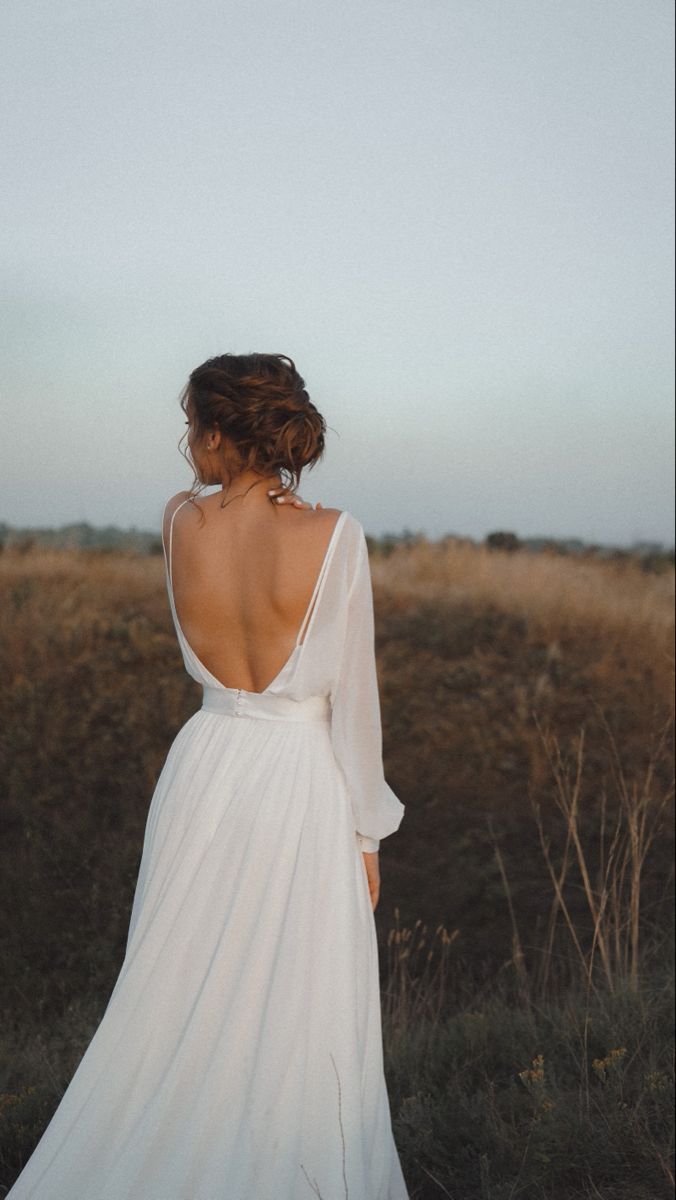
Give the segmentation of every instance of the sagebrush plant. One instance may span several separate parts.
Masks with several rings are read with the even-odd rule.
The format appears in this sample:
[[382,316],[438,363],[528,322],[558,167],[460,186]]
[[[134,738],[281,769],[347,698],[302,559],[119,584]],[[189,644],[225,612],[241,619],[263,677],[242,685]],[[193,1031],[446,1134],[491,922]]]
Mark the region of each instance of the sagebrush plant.
[[[407,807],[401,831],[381,845],[381,899],[377,911],[385,1063],[394,1129],[412,1200],[450,1196],[457,1200],[656,1200],[673,1194],[673,572],[653,577],[626,563],[600,563],[421,542],[372,557],[386,776]],[[0,554],[0,741],[3,835],[0,844],[0,941],[5,974],[0,1031],[0,1183],[8,1188],[49,1119],[101,1018],[122,960],[149,799],[172,737],[199,703],[198,688],[184,673],[169,614],[161,558],[30,550]]]

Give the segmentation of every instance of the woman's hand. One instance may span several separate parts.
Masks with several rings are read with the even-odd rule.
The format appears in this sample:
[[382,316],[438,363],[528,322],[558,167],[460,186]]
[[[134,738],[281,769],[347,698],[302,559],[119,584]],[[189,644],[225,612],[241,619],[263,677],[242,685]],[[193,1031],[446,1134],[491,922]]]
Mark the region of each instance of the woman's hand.
[[309,502],[305,502],[297,493],[289,492],[285,492],[283,488],[278,487],[269,489],[267,495],[275,498],[275,503],[280,504],[292,504],[296,507],[308,509],[318,510],[323,507],[320,501],[314,506]]
[[374,912],[378,902],[380,887],[379,852],[363,852],[363,857],[367,875],[369,891],[373,910]]

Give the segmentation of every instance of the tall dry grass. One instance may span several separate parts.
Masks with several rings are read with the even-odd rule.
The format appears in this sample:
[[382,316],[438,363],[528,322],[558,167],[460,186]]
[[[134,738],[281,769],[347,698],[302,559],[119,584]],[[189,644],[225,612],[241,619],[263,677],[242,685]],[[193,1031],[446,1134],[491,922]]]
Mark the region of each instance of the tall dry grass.
[[[383,844],[381,899],[376,915],[380,954],[386,1068],[395,1132],[413,1200],[451,1195],[456,1200],[654,1200],[673,1193],[672,1050],[673,962],[673,571],[654,577],[633,564],[594,562],[453,544],[402,546],[387,557],[372,555],[387,778],[407,805],[402,831]],[[0,943],[5,971],[0,1038],[0,1177],[7,1186],[29,1153],[100,1019],[121,962],[147,805],[174,732],[199,704],[198,688],[184,674],[167,607],[162,558],[30,550],[0,554],[0,748],[3,836],[0,846]]]
[[440,544],[424,541],[397,546],[389,556],[372,556],[373,584],[400,601],[435,602],[460,607],[470,603],[475,609],[487,608],[527,620],[534,633],[552,647],[552,655],[570,637],[599,638],[609,672],[616,670],[615,655],[649,662],[662,698],[673,700],[674,652],[673,648],[675,579],[673,568],[657,574],[645,572],[636,558],[601,560],[543,552],[497,550],[461,541]]
[[[565,845],[559,865],[553,862],[540,806],[534,803],[539,839],[554,892],[549,916],[545,952],[541,962],[540,987],[545,988],[549,978],[556,923],[560,914],[569,933],[585,984],[594,989],[599,972],[606,988],[611,994],[623,986],[638,994],[643,956],[641,914],[643,884],[649,853],[673,811],[674,779],[662,786],[657,776],[672,726],[667,722],[657,731],[641,778],[627,779],[612,731],[607,729],[617,804],[612,809],[605,790],[598,810],[600,858],[594,878],[580,823],[581,784],[584,752],[584,728],[577,745],[573,770],[564,760],[556,737],[543,735],[554,780],[554,798],[565,826]],[[566,896],[566,881],[574,863],[577,868],[594,933],[587,953],[581,944]],[[663,901],[668,905],[668,890],[673,881],[673,863],[667,878]]]
[[[640,778],[627,778],[610,729],[606,729],[614,767],[614,791],[594,810],[599,827],[580,829],[580,802],[584,763],[584,732],[572,757],[566,759],[556,738],[540,730],[550,764],[555,815],[563,848],[555,855],[539,803],[532,803],[532,818],[550,881],[548,919],[536,944],[524,926],[509,878],[519,878],[519,859],[506,863],[491,817],[488,821],[512,928],[511,952],[486,978],[456,977],[453,949],[459,932],[439,924],[433,931],[421,920],[402,928],[398,907],[387,941],[387,981],[383,991],[383,1023],[397,1143],[405,1163],[412,1199],[512,1200],[517,1196],[557,1200],[612,1198],[616,1200],[657,1200],[674,1195],[676,1180],[674,1153],[674,1067],[673,858],[658,910],[643,920],[643,876],[656,838],[673,827],[673,778],[664,786],[657,777],[671,726],[668,722],[655,732]],[[574,952],[563,971],[556,929],[558,920]],[[570,900],[581,891],[591,920],[581,924]],[[602,849],[598,870],[593,870],[589,848],[592,834]]]
[[389,555],[371,555],[373,581],[400,592],[413,593],[420,598],[441,597],[457,601],[470,600],[496,605],[538,620],[544,630],[586,623],[590,621],[607,632],[608,627],[634,627],[642,633],[653,628],[668,633],[673,628],[674,568],[655,573],[644,571],[639,560],[631,557],[605,560],[579,555],[564,555],[545,551],[534,553],[524,549],[509,551],[458,541],[436,543],[423,540],[400,544]]

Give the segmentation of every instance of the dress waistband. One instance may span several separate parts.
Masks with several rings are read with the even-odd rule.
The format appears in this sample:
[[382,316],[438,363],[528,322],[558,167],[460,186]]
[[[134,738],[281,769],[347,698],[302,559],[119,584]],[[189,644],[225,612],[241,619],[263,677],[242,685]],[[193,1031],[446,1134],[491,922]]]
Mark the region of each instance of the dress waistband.
[[288,697],[271,694],[250,692],[240,689],[219,688],[203,685],[203,697],[202,710],[242,718],[297,722],[317,722],[326,723],[330,721],[331,708],[329,697],[320,695],[307,697],[299,702]]

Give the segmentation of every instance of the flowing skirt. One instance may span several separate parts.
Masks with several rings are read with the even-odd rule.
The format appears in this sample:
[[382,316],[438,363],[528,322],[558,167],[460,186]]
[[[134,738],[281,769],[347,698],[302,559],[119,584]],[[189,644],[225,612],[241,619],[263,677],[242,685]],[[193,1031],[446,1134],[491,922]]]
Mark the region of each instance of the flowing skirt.
[[409,1200],[393,1136],[383,1062],[377,942],[365,868],[357,842],[348,794],[332,751],[329,726],[323,722],[243,719],[201,709],[182,726],[171,746],[150,803],[124,961],[102,1019],[48,1127],[8,1196],[9,1200],[333,1200]]

